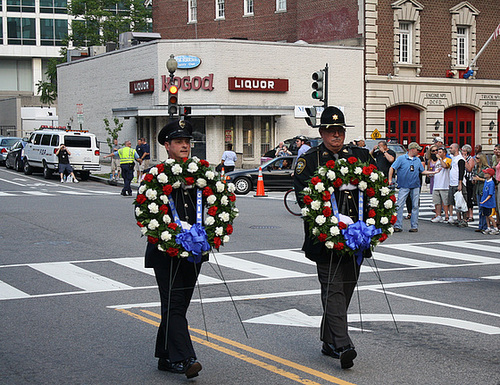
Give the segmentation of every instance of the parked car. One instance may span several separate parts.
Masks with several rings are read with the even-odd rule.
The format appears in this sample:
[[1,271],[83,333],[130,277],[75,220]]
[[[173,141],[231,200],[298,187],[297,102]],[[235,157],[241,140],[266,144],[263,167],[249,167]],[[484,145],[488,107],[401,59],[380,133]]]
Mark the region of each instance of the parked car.
[[[280,190],[284,191],[293,187],[293,181],[292,174],[295,164],[296,156],[284,156],[280,157],[274,158],[261,165],[264,185],[266,190]],[[227,180],[235,184],[236,188],[235,194],[246,194],[256,188],[258,179],[259,168],[254,169],[234,171],[226,174]]]
[[7,153],[10,149],[14,143],[15,143],[22,138],[16,137],[0,137],[0,164],[5,164]]
[[28,142],[21,139],[14,143],[10,149],[7,153],[5,161],[5,166],[8,168],[12,168],[18,171],[22,171],[24,167],[23,162],[24,152],[24,148]]
[[[297,155],[298,149],[295,142],[296,137],[288,139],[287,139],[283,141],[284,143],[288,148],[292,154],[293,155]],[[306,137],[307,139],[310,143],[311,147],[314,147],[322,143],[322,138],[320,137]],[[274,147],[276,148],[270,150],[263,155],[263,157],[272,158],[276,157],[275,156],[276,151],[279,146]]]
[[[407,153],[407,151],[403,145],[395,142],[388,141],[387,144],[389,149],[393,150],[396,154],[396,158]],[[380,140],[366,139],[365,142],[366,147],[371,151],[375,146],[377,146]]]

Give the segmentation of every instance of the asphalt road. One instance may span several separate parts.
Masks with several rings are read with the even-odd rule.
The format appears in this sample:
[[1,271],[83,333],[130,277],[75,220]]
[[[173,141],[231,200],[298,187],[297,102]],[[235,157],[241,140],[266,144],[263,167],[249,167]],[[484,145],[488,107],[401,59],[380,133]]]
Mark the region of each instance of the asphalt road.
[[350,307],[350,328],[358,354],[353,369],[342,371],[337,360],[321,355],[318,326],[321,310],[315,266],[307,261],[300,250],[303,237],[301,219],[291,215],[284,209],[281,192],[270,192],[268,198],[240,197],[237,201],[240,212],[231,241],[205,265],[188,315],[196,351],[203,367],[199,377],[189,381],[183,376],[157,371],[154,355],[154,345],[159,313],[158,295],[151,269],[143,269],[145,242],[135,224],[131,198],[119,196],[120,188],[90,181],[77,184],[60,184],[58,179],[46,180],[40,175],[30,176],[0,168],[0,211],[2,226],[0,236],[0,384],[182,384],[188,382],[203,384],[356,384],[360,385],[411,384],[500,384],[500,237],[475,233],[474,227],[462,229],[443,224],[431,224],[430,197],[423,195],[419,233],[408,233],[409,223],[405,221],[405,232],[396,234],[377,249],[373,259],[365,261],[357,291]]

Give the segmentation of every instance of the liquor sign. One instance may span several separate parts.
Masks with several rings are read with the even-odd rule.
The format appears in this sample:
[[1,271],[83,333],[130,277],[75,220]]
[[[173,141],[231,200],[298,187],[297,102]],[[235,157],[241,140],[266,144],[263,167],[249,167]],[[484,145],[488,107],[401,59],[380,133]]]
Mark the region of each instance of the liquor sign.
[[228,87],[229,91],[240,91],[263,92],[286,92],[289,90],[288,83],[288,79],[276,79],[256,78],[252,78],[230,77],[228,80]]
[[130,93],[134,94],[141,93],[149,93],[154,92],[154,79],[149,79],[135,81],[131,81],[129,84],[129,89]]

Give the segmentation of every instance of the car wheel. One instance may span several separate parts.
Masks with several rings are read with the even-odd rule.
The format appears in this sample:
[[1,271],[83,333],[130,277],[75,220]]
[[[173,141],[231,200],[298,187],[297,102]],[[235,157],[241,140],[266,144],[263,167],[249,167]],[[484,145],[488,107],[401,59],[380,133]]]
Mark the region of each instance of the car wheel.
[[21,172],[23,169],[22,163],[21,163],[20,159],[16,158],[15,165],[15,170],[19,172]]
[[241,178],[237,178],[234,182],[235,188],[235,193],[238,194],[243,194],[241,195],[247,194],[252,189],[252,185],[250,180],[249,179],[244,177],[239,177]]
[[33,167],[30,166],[27,159],[25,159],[24,162],[24,174],[27,175],[31,175],[33,172]]
[[5,167],[8,169],[12,168],[10,166],[9,158],[7,157],[5,161]]
[[44,161],[43,166],[43,175],[45,179],[50,179],[52,176],[52,170],[48,168],[47,164]]

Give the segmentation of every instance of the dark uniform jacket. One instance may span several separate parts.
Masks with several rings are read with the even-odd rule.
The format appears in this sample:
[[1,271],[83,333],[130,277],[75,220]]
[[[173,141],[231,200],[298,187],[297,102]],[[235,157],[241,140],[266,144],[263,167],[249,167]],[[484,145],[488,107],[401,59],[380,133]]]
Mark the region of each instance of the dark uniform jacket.
[[[297,160],[294,176],[294,187],[298,202],[303,208],[303,195],[299,193],[306,187],[319,166],[324,165],[330,160],[336,160],[335,154],[328,150],[323,143],[309,150]],[[338,259],[340,256],[325,247],[324,243],[320,242],[316,239],[309,237],[309,231],[308,224],[304,221],[305,238],[302,250],[306,253],[306,257],[316,262],[325,263],[329,261],[333,252],[333,258]],[[358,189],[342,191],[335,189],[334,193],[340,213],[348,216],[352,218],[355,223],[358,219]],[[374,160],[370,155],[368,150],[360,147],[349,145],[345,145],[338,154],[338,158],[342,158],[346,159],[353,156],[364,162],[375,164]],[[364,221],[367,217],[367,202],[364,198]],[[371,256],[371,250],[366,250],[363,255],[366,258]]]

